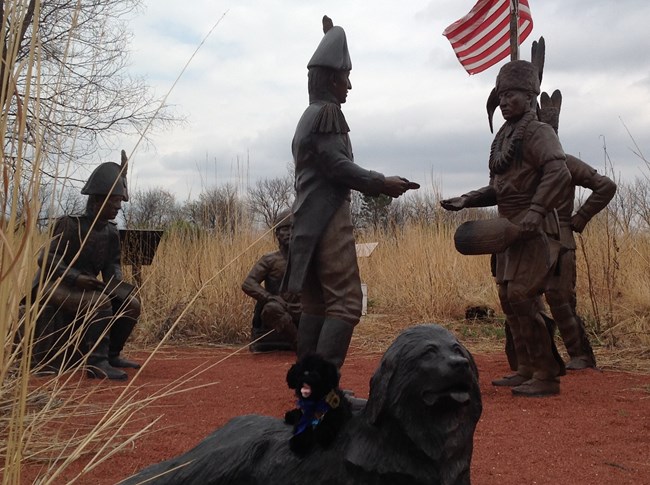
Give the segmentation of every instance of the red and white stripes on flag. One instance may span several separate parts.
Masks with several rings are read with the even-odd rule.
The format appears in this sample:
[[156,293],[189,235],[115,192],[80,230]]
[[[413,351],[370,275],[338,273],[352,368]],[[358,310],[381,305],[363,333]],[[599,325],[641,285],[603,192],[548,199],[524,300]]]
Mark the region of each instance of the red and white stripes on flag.
[[[510,8],[511,0],[479,0],[468,14],[447,27],[443,33],[448,39],[461,64],[469,74],[476,74],[490,67],[508,56],[510,52]],[[519,0],[519,18],[518,22],[519,42],[523,42],[532,30],[533,26],[528,0]]]

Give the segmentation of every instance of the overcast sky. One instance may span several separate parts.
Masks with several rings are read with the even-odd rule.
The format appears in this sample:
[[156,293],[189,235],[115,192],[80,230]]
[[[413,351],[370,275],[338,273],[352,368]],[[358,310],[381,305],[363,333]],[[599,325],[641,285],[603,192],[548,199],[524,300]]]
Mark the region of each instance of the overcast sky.
[[[292,161],[290,146],[296,124],[308,102],[306,65],[322,37],[321,17],[326,14],[346,31],[353,67],[351,74],[352,90],[344,107],[357,164],[390,175],[401,175],[421,183],[425,188],[438,187],[449,197],[487,184],[487,159],[491,138],[484,106],[501,64],[470,77],[459,64],[442,30],[470,11],[476,0],[342,1],[267,0],[199,1],[147,0],[143,11],[133,20],[132,73],[144,77],[160,97],[167,93],[196,47],[219,19],[225,16],[193,60],[168,99],[175,113],[186,118],[185,124],[151,134],[152,146],[141,145],[131,159],[130,190],[161,187],[172,191],[180,201],[198,195],[202,188],[230,182],[243,189],[258,178],[285,176]],[[566,152],[579,156],[601,171],[605,169],[605,144],[616,175],[627,181],[649,172],[634,150],[634,141],[650,159],[650,35],[646,29],[650,14],[650,1],[640,0],[529,0],[534,24],[531,36],[521,45],[521,58],[530,59],[531,42],[543,35],[546,41],[546,61],[542,91],[562,90],[563,98],[559,135]],[[130,154],[136,138],[115,140],[115,154],[124,146]],[[495,127],[503,122],[497,110]]]

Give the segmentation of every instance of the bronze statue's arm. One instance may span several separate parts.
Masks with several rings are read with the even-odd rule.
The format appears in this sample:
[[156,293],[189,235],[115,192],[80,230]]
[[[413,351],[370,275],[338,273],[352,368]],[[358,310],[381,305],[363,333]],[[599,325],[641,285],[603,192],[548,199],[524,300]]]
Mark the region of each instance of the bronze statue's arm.
[[46,274],[55,277],[63,277],[63,281],[67,284],[74,286],[77,279],[81,272],[66,263],[64,259],[64,255],[68,249],[68,243],[75,234],[77,225],[73,223],[71,218],[67,217],[62,217],[56,221],[47,253],[44,248],[40,253],[38,259],[38,264]]
[[566,157],[555,132],[550,125],[535,122],[535,129],[530,138],[524,142],[525,158],[531,160],[537,160],[537,165],[541,171],[541,177],[535,193],[532,199],[530,209],[543,217],[550,211],[557,207],[560,202],[566,197],[566,193],[571,189],[571,175],[566,164]]
[[496,192],[492,185],[489,185],[462,195],[465,200],[465,207],[469,208],[472,207],[487,207],[497,205]]
[[614,196],[617,188],[615,182],[608,177],[598,173],[596,169],[576,157],[567,154],[567,165],[572,177],[572,183],[576,186],[584,187],[593,191],[573,216],[571,220],[571,226],[574,231],[578,232],[582,232],[587,223],[598,213],[605,208]]
[[568,170],[564,158],[547,162],[543,166],[543,173],[535,194],[532,200],[530,210],[534,211],[543,216],[556,207],[566,192],[570,190],[571,184],[571,176]]
[[252,268],[242,284],[242,290],[249,296],[265,304],[273,295],[263,287],[261,283],[265,280],[271,269],[268,262],[268,258],[262,257]]
[[315,149],[319,163],[319,169],[323,175],[339,184],[368,195],[380,195],[384,186],[385,176],[381,173],[365,169],[353,162],[347,154],[348,150],[346,143],[347,135],[333,134],[319,134],[314,136]]
[[467,193],[460,196],[442,200],[439,202],[444,209],[452,211],[457,211],[465,208],[476,207],[485,207],[497,205],[496,192],[492,184],[484,187]]

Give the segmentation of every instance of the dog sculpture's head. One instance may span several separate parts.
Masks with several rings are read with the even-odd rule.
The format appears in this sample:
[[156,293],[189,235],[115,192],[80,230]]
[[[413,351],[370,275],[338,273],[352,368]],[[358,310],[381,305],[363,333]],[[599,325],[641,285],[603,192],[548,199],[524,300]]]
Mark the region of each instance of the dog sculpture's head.
[[293,365],[289,370],[286,377],[287,383],[289,388],[294,389],[297,396],[301,397],[300,391],[303,384],[308,384],[311,388],[311,394],[310,398],[317,401],[322,399],[333,389],[338,388],[340,376],[336,365],[316,354],[309,354]]
[[470,458],[474,431],[482,410],[477,368],[471,355],[448,330],[438,325],[428,324],[413,327],[400,334],[386,352],[370,383],[370,393],[365,412],[368,422],[380,426],[389,423],[396,423],[400,430],[408,435],[411,441],[430,457],[444,457],[448,448],[469,446]]

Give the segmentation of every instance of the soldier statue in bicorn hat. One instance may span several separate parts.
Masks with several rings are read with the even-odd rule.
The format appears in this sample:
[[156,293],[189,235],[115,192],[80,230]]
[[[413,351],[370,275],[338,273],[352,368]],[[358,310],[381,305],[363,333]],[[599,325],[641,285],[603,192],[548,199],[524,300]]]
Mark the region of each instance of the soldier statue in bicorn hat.
[[[540,299],[558,259],[560,250],[560,231],[556,208],[573,201],[571,187],[571,175],[567,167],[565,154],[553,128],[537,119],[536,98],[540,91],[540,75],[534,64],[523,59],[506,63],[498,74],[495,87],[489,97],[487,105],[489,121],[492,128],[492,115],[498,105],[505,122],[496,135],[491,147],[489,162],[490,185],[460,196],[441,201],[441,205],[448,210],[497,205],[499,216],[506,219],[505,226],[517,226],[516,237],[501,240],[504,244],[500,247],[493,245],[495,239],[492,231],[486,230],[488,246],[486,253],[496,252],[494,270],[501,305],[512,333],[517,365],[515,374],[493,381],[494,386],[511,386],[513,395],[540,396],[557,394],[560,390],[559,376],[564,373],[564,365],[554,348],[540,304]],[[475,233],[473,245],[480,245],[481,234]],[[498,231],[503,230],[503,221],[497,221],[494,228]]]
[[309,104],[298,123],[292,143],[295,171],[296,198],[293,206],[294,222],[283,289],[302,295],[302,313],[298,330],[297,352],[299,358],[316,351],[336,364],[339,369],[343,365],[354,329],[361,317],[362,295],[350,210],[351,189],[370,195],[385,194],[395,198],[418,185],[398,176],[385,176],[380,173],[362,168],[354,162],[348,124],[341,109],[351,88],[350,73],[352,66],[345,31],[326,16],[322,19],[324,36],[307,65]]
[[64,215],[55,222],[50,246],[39,255],[39,269],[33,285],[43,285],[43,302],[65,315],[70,325],[80,325],[82,329],[81,349],[84,354],[85,368],[89,377],[105,378],[122,380],[127,378],[127,374],[119,368],[140,368],[139,364],[121,356],[121,352],[135,325],[140,314],[140,303],[133,294],[134,287],[123,280],[119,231],[113,221],[117,216],[123,201],[128,201],[128,192],[126,180],[127,156],[122,150],[122,164],[108,162],[100,164],[92,173],[80,193],[88,196],[85,213],[80,215]]

